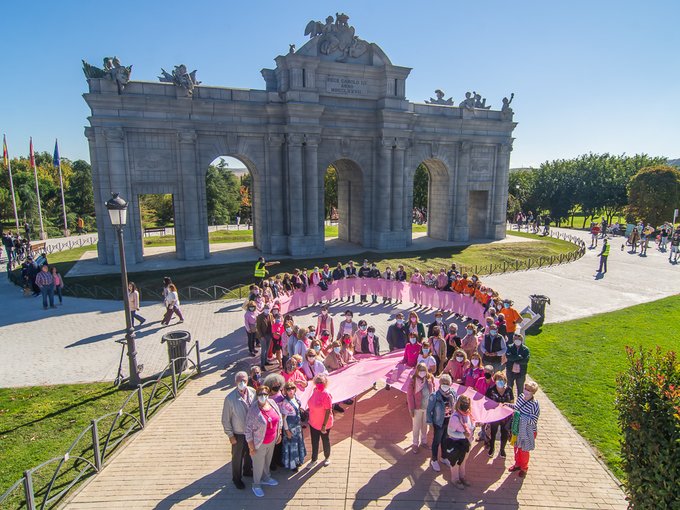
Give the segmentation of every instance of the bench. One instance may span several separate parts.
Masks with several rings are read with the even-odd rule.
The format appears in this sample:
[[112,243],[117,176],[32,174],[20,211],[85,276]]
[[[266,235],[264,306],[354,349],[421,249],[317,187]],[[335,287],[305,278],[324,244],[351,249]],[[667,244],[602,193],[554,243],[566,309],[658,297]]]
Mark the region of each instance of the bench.
[[164,227],[157,227],[153,228],[145,228],[144,231],[145,236],[157,233],[161,235],[165,235],[166,233],[166,228]]

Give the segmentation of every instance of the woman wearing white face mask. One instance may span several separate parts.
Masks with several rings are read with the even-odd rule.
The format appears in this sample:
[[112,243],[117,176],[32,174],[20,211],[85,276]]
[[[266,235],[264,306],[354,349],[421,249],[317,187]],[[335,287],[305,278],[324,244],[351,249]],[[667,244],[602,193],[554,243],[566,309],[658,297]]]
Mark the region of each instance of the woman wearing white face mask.
[[341,353],[341,343],[337,340],[332,343],[332,347],[329,353],[323,361],[324,365],[329,372],[343,368],[346,364]]
[[248,374],[240,370],[235,376],[236,388],[228,394],[225,399],[222,416],[222,424],[231,444],[232,478],[234,485],[239,489],[244,489],[245,485],[242,480],[243,476],[252,476],[252,462],[249,451],[249,447],[245,435],[245,430],[248,412],[253,402],[256,398],[256,393],[254,389],[247,386]]
[[353,312],[350,310],[346,310],[344,314],[344,319],[339,323],[337,336],[336,339],[341,340],[344,335],[349,334],[352,338],[358,329],[357,323],[353,321]]
[[456,349],[447,364],[443,372],[444,374],[448,374],[456,384],[464,384],[465,371],[469,368],[470,364],[465,353],[462,349]]
[[[499,429],[501,433],[500,446],[500,457],[505,458],[506,456],[505,447],[510,436],[511,432],[512,415],[501,420],[490,424],[490,433],[487,439],[489,443],[489,449],[488,453],[489,457],[493,457],[495,448],[495,439]],[[512,404],[514,401],[514,395],[512,389],[508,387],[506,378],[504,373],[499,371],[493,375],[494,385],[489,388],[486,393],[486,397],[496,402],[503,404]]]
[[539,404],[535,399],[535,394],[538,390],[538,385],[532,381],[525,384],[523,393],[517,398],[517,402],[514,405],[515,413],[512,424],[512,433],[516,438],[514,446],[515,461],[514,465],[509,468],[509,472],[519,471],[519,476],[524,477],[527,473],[530,455],[530,451],[535,448],[535,438],[537,434],[537,423],[540,413],[540,408]]
[[431,346],[428,340],[424,340],[421,345],[421,350],[417,362],[418,364],[422,363],[426,366],[428,371],[433,374],[436,372],[437,367],[437,363],[432,352]]
[[507,363],[506,366],[506,374],[508,381],[508,385],[512,390],[516,385],[518,395],[524,387],[530,356],[530,351],[523,342],[523,337],[520,335],[515,335],[510,346],[508,348],[506,354]]
[[456,395],[451,389],[452,382],[450,376],[443,374],[439,379],[439,389],[429,396],[426,414],[426,420],[428,424],[432,425],[433,431],[431,466],[435,472],[440,472],[440,467],[439,458],[440,452],[442,457],[441,463],[450,466],[449,462],[445,457],[443,441],[445,437],[450,417],[455,405],[456,399]]
[[245,433],[253,463],[253,492],[258,498],[264,495],[261,485],[275,486],[279,483],[270,476],[270,467],[275,445],[281,441],[281,435],[282,421],[280,412],[275,402],[269,398],[269,388],[263,386],[257,389],[257,398],[248,411]]
[[426,413],[430,395],[435,391],[434,378],[424,363],[419,363],[414,370],[411,380],[407,386],[407,402],[412,421],[413,444],[412,449],[413,453],[417,454],[420,446],[427,447],[427,424]]
[[481,358],[479,354],[475,352],[470,358],[470,363],[464,374],[464,382],[465,386],[474,387],[478,379],[484,375],[484,371],[483,367],[481,363]]
[[466,334],[461,340],[461,348],[466,352],[468,359],[471,359],[472,355],[478,352],[479,340],[477,334],[477,329],[475,325],[471,323],[466,325]]

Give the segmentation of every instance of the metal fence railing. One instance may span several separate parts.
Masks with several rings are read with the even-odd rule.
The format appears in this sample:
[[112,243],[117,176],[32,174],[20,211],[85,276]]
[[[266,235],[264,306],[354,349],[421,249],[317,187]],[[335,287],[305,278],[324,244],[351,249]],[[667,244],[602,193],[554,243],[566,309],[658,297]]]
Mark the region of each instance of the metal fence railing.
[[[101,471],[110,457],[129,436],[145,428],[148,419],[157,412],[166,401],[177,397],[179,391],[190,378],[201,373],[200,349],[198,340],[184,357],[175,358],[154,378],[140,385],[127,396],[118,410],[91,420],[90,425],[83,429],[64,454],[53,458],[25,471],[23,477],[11,486],[4,494],[0,495],[0,508],[11,508],[33,510],[54,508],[84,478]],[[179,364],[185,366],[184,371],[177,373],[175,361],[185,360]],[[191,358],[193,352],[196,360]]]

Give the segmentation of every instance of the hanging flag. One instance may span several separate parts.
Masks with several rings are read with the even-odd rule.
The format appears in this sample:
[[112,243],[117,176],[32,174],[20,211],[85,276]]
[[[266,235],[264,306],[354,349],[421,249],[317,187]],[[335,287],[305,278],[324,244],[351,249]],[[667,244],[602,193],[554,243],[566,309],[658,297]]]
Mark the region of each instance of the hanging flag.
[[34,151],[32,141],[32,137],[30,137],[30,163],[31,167],[35,169],[36,165],[35,162]]
[[56,169],[60,167],[60,161],[58,145],[58,141],[56,139],[55,142],[55,146],[53,160],[53,165]]
[[3,162],[6,167],[10,166],[9,165],[8,149],[7,148],[6,137],[7,136],[3,135]]

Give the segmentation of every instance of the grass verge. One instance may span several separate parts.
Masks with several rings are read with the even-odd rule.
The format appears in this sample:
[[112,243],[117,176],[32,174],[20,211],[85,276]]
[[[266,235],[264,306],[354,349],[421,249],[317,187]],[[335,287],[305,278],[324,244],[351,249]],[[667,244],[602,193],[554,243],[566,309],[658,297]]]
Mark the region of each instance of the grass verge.
[[653,348],[657,345],[666,350],[677,349],[680,344],[680,336],[668,326],[680,321],[680,294],[671,297],[617,311],[568,322],[544,325],[539,334],[529,339],[532,357],[530,373],[581,435],[587,439],[600,453],[602,458],[618,478],[622,478],[620,447],[621,434],[618,428],[616,412],[614,406],[617,374],[624,371],[626,367],[625,345]]

